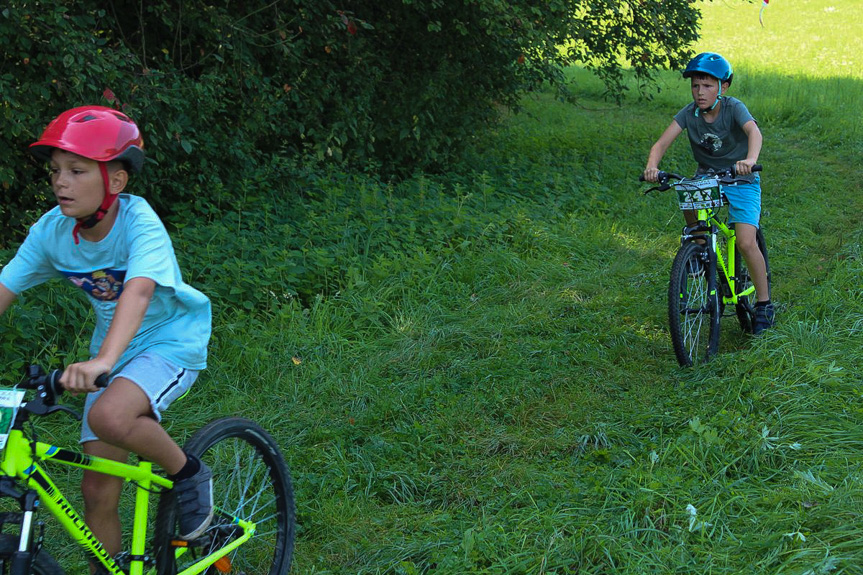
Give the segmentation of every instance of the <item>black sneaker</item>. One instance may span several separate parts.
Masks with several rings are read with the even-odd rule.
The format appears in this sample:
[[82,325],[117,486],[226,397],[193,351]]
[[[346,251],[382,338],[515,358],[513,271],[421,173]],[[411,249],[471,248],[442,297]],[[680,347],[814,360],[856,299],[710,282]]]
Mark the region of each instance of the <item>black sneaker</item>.
[[755,305],[755,316],[752,327],[752,331],[753,335],[760,335],[764,330],[774,327],[774,322],[775,312],[773,304],[759,305]]
[[213,518],[214,512],[212,489],[212,471],[201,461],[199,471],[191,477],[176,482],[173,489],[175,493],[177,502],[180,526],[179,538],[185,540],[193,540],[201,536],[210,524]]

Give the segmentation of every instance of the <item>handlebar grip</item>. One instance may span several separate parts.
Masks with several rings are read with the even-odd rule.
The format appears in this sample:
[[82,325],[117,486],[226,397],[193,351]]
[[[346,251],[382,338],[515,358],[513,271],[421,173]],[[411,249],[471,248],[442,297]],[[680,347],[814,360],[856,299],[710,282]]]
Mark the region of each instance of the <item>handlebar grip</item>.
[[764,167],[760,164],[754,164],[752,167],[752,172],[761,172],[763,168]]
[[60,395],[65,391],[59,381],[63,374],[63,370],[52,370],[48,375],[46,379],[47,384],[53,394],[54,398]]
[[[60,379],[63,374],[63,370],[58,369],[50,372],[47,377],[47,383],[56,397],[60,396],[65,390],[60,383]],[[101,388],[107,387],[109,383],[109,374],[106,373],[98,375],[94,383],[96,387]]]

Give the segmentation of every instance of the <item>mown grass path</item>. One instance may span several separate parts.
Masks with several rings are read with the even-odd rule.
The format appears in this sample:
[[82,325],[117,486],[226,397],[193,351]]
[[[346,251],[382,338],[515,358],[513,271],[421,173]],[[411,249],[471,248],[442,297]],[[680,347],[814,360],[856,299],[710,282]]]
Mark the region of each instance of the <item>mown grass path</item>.
[[[539,93],[476,151],[473,180],[454,186],[461,210],[451,221],[452,241],[422,257],[410,256],[390,274],[311,312],[312,340],[296,339],[316,359],[291,379],[299,397],[290,419],[299,443],[296,468],[304,497],[298,567],[301,572],[586,573],[859,573],[863,558],[860,529],[861,384],[860,195],[860,76],[801,62],[798,70],[776,65],[723,37],[739,64],[732,93],[748,103],[764,130],[764,217],[779,312],[777,329],[757,341],[740,334],[733,320],[723,321],[722,355],[707,367],[677,369],[665,327],[665,288],[681,220],[671,197],[641,197],[637,180],[650,144],[688,98],[687,87],[671,75],[662,78],[663,92],[651,102],[631,101],[619,109],[597,98],[600,88],[582,73],[575,73],[576,106]],[[691,171],[688,148],[682,140],[671,150],[665,165]],[[794,18],[833,16],[826,3],[807,2]],[[768,23],[792,20],[779,4],[770,10]],[[459,224],[472,218],[482,232],[459,234]],[[847,25],[854,5],[833,3]],[[315,400],[300,399],[313,387]]]

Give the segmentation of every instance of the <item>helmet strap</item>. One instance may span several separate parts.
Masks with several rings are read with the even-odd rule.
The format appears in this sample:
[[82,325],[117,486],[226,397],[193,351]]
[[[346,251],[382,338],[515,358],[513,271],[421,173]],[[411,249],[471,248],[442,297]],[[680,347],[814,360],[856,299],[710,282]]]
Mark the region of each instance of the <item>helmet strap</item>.
[[106,162],[99,162],[99,166],[103,181],[104,189],[104,194],[102,202],[97,211],[88,216],[76,219],[76,224],[72,232],[75,245],[79,245],[79,233],[80,229],[89,229],[95,226],[104,218],[112,204],[116,201],[118,194],[112,194],[110,191],[110,185]]

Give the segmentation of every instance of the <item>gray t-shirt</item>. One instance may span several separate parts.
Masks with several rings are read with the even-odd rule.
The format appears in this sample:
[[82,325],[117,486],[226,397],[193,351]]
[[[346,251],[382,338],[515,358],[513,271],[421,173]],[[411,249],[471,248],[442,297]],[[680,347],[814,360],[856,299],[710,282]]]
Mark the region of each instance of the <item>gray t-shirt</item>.
[[709,168],[725,169],[748,156],[748,138],[742,126],[754,119],[746,107],[740,100],[727,96],[722,98],[719,114],[713,123],[706,122],[702,113],[695,117],[695,102],[690,103],[675,115],[674,119],[687,134],[689,139],[694,158],[698,164],[698,173],[706,172]]

